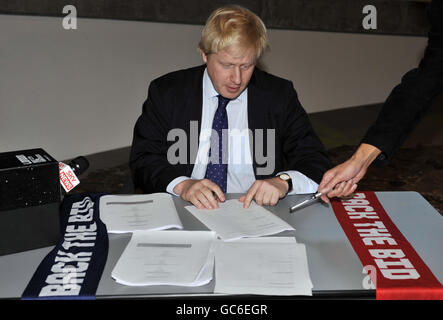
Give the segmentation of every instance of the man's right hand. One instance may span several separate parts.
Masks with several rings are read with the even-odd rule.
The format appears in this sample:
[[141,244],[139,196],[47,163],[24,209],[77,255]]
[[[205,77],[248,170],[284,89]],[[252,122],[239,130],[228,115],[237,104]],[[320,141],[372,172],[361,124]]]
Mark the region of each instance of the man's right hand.
[[213,209],[218,208],[218,201],[225,202],[225,195],[217,184],[208,179],[195,180],[193,179],[187,179],[176,185],[173,190],[177,194],[179,194],[181,198],[187,201],[190,201],[193,205],[199,209]]

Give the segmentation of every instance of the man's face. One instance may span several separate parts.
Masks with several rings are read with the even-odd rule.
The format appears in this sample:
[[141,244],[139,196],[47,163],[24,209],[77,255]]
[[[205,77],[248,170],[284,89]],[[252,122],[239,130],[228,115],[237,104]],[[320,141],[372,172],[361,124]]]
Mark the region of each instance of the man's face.
[[243,50],[238,50],[238,48],[232,46],[216,53],[205,55],[203,52],[202,57],[207,66],[208,73],[215,89],[222,96],[229,99],[235,99],[240,95],[247,86],[254,70],[255,64],[255,52],[252,48]]

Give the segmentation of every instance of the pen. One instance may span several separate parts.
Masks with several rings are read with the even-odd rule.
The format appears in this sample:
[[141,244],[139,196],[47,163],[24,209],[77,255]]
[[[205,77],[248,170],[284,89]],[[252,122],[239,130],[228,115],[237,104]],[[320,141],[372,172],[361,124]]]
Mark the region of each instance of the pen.
[[295,205],[290,208],[290,213],[292,213],[299,208],[307,204],[317,200],[322,194],[321,192],[318,192],[309,198]]

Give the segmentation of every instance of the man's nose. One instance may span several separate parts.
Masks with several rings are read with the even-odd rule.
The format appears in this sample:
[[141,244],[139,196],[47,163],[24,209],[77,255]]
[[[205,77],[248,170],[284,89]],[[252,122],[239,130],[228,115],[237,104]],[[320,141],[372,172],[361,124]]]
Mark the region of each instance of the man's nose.
[[241,70],[238,66],[238,68],[234,68],[234,69],[231,75],[231,80],[234,84],[239,85],[240,85],[242,80],[242,75]]

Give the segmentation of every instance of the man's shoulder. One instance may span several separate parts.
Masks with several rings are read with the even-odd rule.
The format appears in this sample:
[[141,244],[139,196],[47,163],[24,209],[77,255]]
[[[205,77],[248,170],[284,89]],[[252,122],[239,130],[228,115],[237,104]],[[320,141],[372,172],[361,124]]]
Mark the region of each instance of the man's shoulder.
[[253,77],[251,79],[252,83],[259,91],[266,92],[269,94],[283,97],[287,97],[293,94],[295,91],[294,87],[291,81],[269,73],[256,67]]
[[193,67],[185,69],[177,70],[163,75],[153,80],[152,83],[154,83],[159,87],[167,87],[178,86],[182,87],[187,85],[192,84],[202,79],[205,66],[201,65],[199,66]]
[[265,89],[273,91],[274,90],[282,90],[282,88],[290,88],[292,87],[292,83],[291,81],[269,73],[259,68],[256,68],[254,72],[254,77],[253,79],[254,85],[261,89]]

